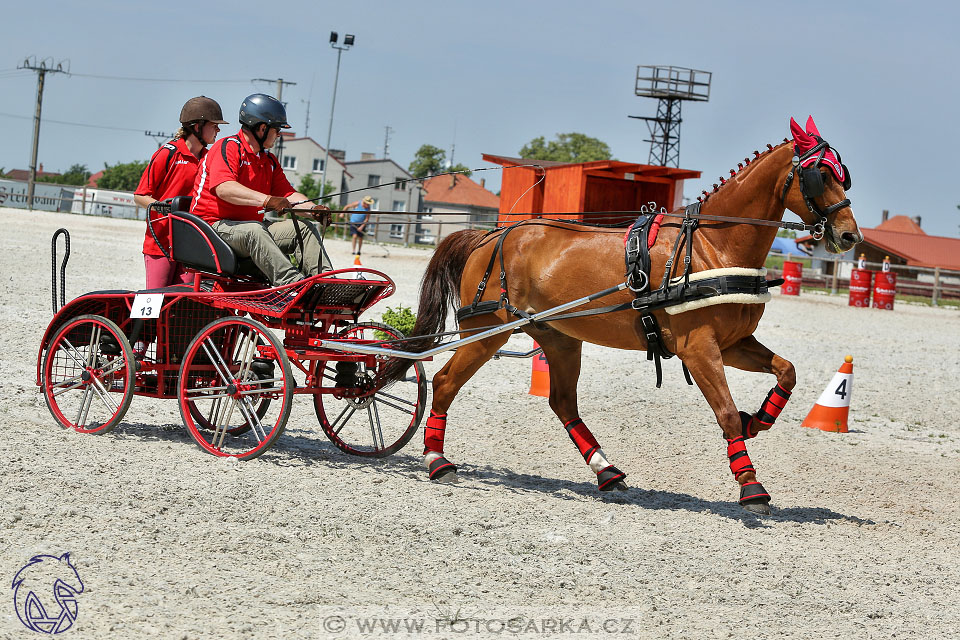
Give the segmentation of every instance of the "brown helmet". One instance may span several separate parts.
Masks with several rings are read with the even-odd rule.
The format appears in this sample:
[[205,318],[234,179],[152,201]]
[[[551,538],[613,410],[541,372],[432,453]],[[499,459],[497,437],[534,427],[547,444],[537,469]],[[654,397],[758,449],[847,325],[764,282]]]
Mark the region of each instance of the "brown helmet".
[[181,111],[180,120],[182,124],[201,121],[212,122],[218,124],[229,124],[221,118],[223,118],[220,105],[213,99],[203,96],[200,96],[189,99],[184,105]]

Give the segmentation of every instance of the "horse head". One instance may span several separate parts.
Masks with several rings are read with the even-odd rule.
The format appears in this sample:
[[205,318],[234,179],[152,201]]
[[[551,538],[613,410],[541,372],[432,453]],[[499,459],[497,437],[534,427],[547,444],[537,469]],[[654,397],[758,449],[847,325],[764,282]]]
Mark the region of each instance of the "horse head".
[[833,253],[842,254],[864,239],[845,193],[851,186],[851,176],[839,153],[822,138],[811,116],[803,129],[792,117],[790,121],[794,152],[791,167],[784,182],[782,197],[784,205],[799,216],[805,223],[813,226],[814,239],[824,239],[827,250]]

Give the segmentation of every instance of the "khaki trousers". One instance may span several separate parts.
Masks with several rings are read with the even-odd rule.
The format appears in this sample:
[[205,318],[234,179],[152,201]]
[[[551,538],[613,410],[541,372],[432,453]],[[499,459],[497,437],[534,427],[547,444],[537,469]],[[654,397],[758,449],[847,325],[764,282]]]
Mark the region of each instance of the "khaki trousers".
[[[303,246],[303,253],[301,253],[294,222],[288,219],[272,222],[225,220],[214,222],[213,227],[241,259],[249,257],[268,278],[274,286],[289,284],[310,276],[332,269],[332,264],[323,247],[321,235],[315,224],[301,220],[297,221]],[[303,271],[298,270],[288,258],[292,253]]]

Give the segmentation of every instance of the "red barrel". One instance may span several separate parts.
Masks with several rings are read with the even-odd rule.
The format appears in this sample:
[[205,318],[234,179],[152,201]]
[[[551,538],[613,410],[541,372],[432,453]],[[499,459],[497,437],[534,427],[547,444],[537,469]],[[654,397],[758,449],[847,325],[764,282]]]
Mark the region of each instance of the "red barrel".
[[869,270],[856,268],[852,270],[850,279],[849,290],[849,306],[862,307],[869,307],[872,283],[872,278],[873,272]]
[[873,308],[892,310],[894,305],[896,282],[896,274],[891,271],[886,272],[881,271],[876,273],[873,292]]
[[785,281],[781,288],[782,295],[800,295],[800,291],[802,278],[802,263],[788,261],[784,261],[783,266],[783,277]]

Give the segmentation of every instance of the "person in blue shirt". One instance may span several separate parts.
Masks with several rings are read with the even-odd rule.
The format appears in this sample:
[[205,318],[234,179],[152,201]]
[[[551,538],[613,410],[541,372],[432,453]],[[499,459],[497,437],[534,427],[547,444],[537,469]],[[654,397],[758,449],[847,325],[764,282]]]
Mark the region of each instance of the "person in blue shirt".
[[352,210],[349,220],[349,224],[351,239],[352,253],[356,256],[360,256],[366,226],[368,222],[371,208],[375,201],[371,196],[364,196],[361,201],[348,204],[345,208],[347,210]]

